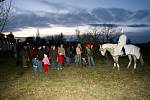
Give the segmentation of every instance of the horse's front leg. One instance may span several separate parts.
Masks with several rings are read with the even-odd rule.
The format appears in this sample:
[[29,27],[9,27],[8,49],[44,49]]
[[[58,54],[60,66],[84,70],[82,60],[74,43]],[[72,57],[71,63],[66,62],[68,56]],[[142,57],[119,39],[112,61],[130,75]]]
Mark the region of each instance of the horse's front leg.
[[132,61],[132,56],[130,55],[128,55],[129,61],[127,68],[128,70],[130,66]]
[[117,64],[114,62],[114,67],[111,69],[114,69],[115,68]]
[[113,57],[114,61],[114,69],[117,65],[118,70],[120,70],[120,67],[118,62],[119,56],[115,56]]

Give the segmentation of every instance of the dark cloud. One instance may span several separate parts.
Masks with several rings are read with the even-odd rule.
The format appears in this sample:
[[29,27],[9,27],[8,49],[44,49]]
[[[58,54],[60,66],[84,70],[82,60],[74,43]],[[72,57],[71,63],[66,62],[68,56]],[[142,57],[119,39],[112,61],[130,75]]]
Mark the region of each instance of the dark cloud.
[[40,0],[37,2],[41,2],[40,3],[45,5],[49,7],[49,9],[54,11],[54,13],[60,12],[61,13],[65,13],[72,12],[78,9],[79,10],[84,9],[82,8],[73,6],[73,5],[66,4],[64,1],[64,3],[51,1],[52,0]]
[[43,0],[39,0],[39,2],[40,2],[55,9],[60,9],[58,10],[62,9],[66,9],[68,7],[66,5],[52,2],[52,1]]
[[69,13],[63,14],[57,13],[59,14],[46,12],[29,13],[25,13],[15,14],[17,15],[13,18],[5,29],[5,31],[17,30],[22,28],[33,27],[41,28],[50,27],[49,25],[52,24],[56,24],[64,26],[73,26],[85,24],[102,23],[117,23],[125,23],[123,24],[132,23],[143,23],[150,24],[150,12],[149,10],[145,10],[133,12],[124,9],[116,8],[108,8],[110,9],[102,8],[97,8],[90,12],[89,12],[85,10],[78,11],[78,13]]

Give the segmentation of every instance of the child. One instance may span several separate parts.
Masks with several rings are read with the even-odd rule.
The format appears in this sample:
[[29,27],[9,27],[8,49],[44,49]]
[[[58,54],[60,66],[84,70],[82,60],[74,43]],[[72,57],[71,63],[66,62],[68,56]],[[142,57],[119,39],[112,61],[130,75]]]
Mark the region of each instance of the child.
[[68,66],[72,65],[71,64],[71,57],[70,56],[66,56],[65,58]]
[[37,76],[38,78],[38,60],[35,56],[32,60],[33,68],[34,76]]
[[87,66],[87,61],[86,56],[83,56],[82,59],[82,66],[86,66],[85,67]]
[[46,54],[44,54],[43,62],[44,64],[44,73],[47,74],[48,70],[48,66],[50,63],[48,58]]

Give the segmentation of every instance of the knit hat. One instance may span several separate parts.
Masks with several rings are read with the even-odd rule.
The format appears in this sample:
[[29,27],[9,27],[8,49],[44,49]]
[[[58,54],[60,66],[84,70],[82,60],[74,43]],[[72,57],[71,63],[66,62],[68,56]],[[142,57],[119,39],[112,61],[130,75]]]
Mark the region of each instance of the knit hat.
[[45,55],[44,53],[44,57],[47,57],[46,53]]

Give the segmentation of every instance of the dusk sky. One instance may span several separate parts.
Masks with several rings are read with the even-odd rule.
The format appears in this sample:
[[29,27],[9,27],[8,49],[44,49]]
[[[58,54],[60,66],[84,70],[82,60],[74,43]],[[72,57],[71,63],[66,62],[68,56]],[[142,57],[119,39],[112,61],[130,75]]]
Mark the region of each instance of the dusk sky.
[[150,9],[150,0],[14,0],[14,3],[15,7],[22,9],[24,9],[32,11],[56,11],[63,10],[67,9],[66,10],[73,8],[77,8],[90,9],[88,10],[99,7],[106,8],[124,8],[130,10],[146,9]]
[[[12,31],[16,37],[20,37],[35,36],[37,29],[39,29],[41,36],[52,35],[52,34],[61,33],[61,32],[69,34],[71,33],[75,33],[75,31],[76,27],[65,27],[73,23],[75,25],[80,24],[80,22],[83,24],[97,23],[102,22],[100,23],[111,22],[109,23],[115,22],[127,24],[130,23],[142,24],[146,22],[146,24],[150,24],[150,0],[12,0],[13,2],[13,8],[15,11],[15,17],[13,17],[12,22],[9,23],[7,32]],[[87,27],[82,27],[81,31],[85,31],[89,28]],[[110,8],[122,8],[120,9],[108,9]],[[97,8],[103,8],[101,9],[96,10],[98,9]],[[82,12],[78,14],[77,12],[81,12],[80,11]]]

